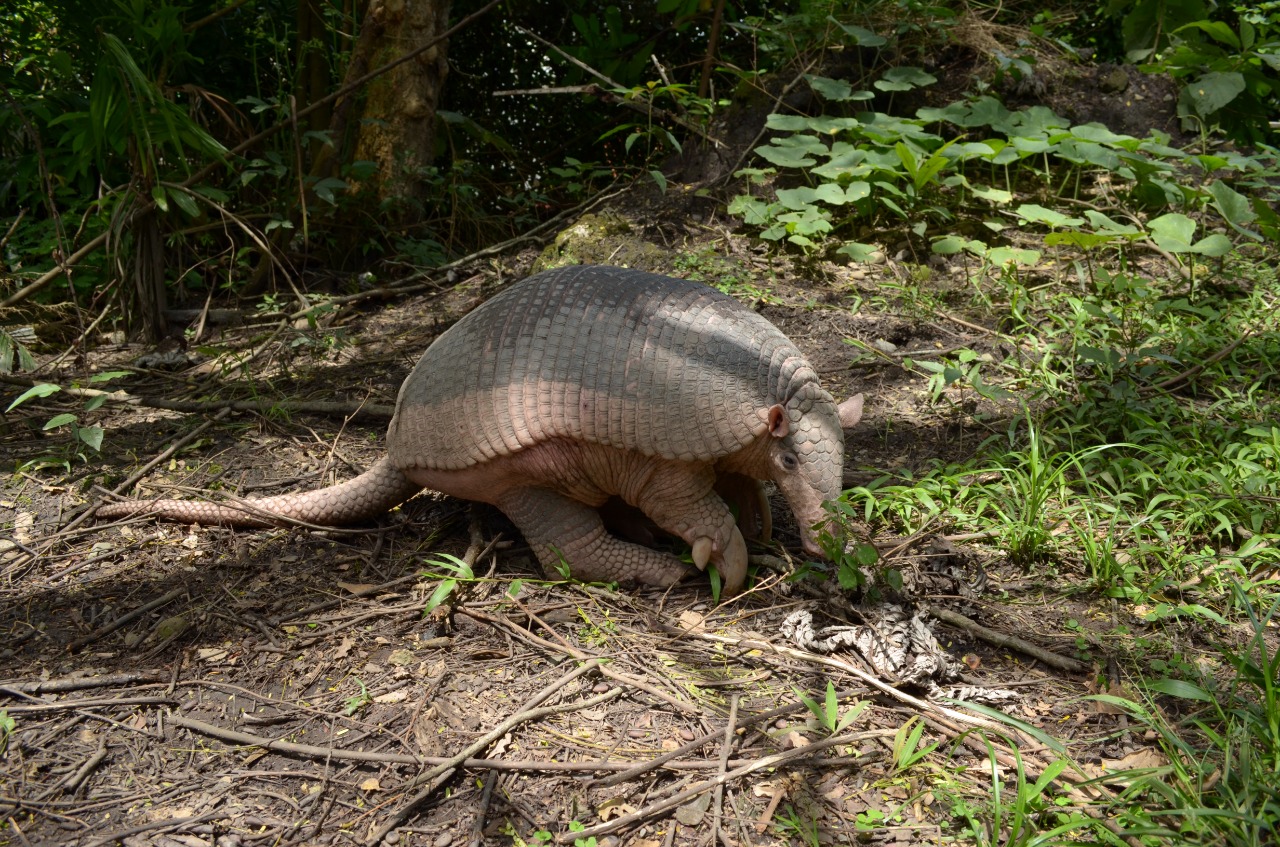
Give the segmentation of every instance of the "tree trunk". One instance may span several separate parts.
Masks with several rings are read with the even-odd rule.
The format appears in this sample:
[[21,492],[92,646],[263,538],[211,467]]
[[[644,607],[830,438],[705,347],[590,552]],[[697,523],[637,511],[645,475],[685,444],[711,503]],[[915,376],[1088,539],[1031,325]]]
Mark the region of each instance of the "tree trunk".
[[[379,202],[393,200],[402,214],[416,207],[425,194],[421,173],[434,160],[436,139],[435,116],[438,99],[447,73],[445,41],[371,81],[366,89],[360,120],[356,121],[355,153],[346,161],[373,161],[379,166],[376,174],[364,186],[375,193]],[[371,0],[349,66],[349,73],[381,67],[447,31],[451,0]]]

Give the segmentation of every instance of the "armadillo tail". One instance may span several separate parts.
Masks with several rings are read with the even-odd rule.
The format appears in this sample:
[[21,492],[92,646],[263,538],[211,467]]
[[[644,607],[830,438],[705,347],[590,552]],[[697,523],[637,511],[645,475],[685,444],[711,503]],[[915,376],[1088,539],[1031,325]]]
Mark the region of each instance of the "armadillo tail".
[[99,507],[95,516],[101,520],[138,515],[153,516],[177,522],[254,527],[275,526],[285,522],[281,518],[326,526],[346,525],[368,519],[397,506],[422,489],[390,463],[389,457],[383,457],[364,473],[348,481],[322,489],[298,494],[286,494],[235,504],[180,500],[135,501],[109,504]]

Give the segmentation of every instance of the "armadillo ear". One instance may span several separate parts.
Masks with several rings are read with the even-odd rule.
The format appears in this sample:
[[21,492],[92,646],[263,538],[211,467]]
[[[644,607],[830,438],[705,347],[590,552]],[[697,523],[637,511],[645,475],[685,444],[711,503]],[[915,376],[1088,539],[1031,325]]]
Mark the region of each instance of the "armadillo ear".
[[779,404],[775,404],[767,412],[767,421],[769,430],[772,436],[776,438],[784,438],[789,432],[789,420],[787,416],[785,408]]
[[859,393],[839,404],[838,411],[842,429],[851,429],[859,422],[862,416],[864,401],[864,395]]

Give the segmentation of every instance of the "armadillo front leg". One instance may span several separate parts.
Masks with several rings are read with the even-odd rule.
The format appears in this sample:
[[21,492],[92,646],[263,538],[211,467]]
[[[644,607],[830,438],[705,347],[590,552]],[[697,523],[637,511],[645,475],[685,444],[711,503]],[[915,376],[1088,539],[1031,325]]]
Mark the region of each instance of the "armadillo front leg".
[[555,577],[561,562],[567,563],[572,577],[586,581],[635,581],[664,587],[673,585],[692,571],[675,557],[617,539],[608,534],[596,510],[556,492],[539,488],[518,488],[506,493],[497,504],[518,527],[534,551],[548,577]]
[[725,595],[737,594],[745,585],[748,557],[745,540],[733,515],[723,499],[712,489],[716,478],[710,467],[692,465],[680,462],[664,462],[652,472],[635,491],[622,491],[622,496],[641,510],[665,530],[682,538],[691,546],[694,563],[703,570],[709,562],[715,564],[723,580]]

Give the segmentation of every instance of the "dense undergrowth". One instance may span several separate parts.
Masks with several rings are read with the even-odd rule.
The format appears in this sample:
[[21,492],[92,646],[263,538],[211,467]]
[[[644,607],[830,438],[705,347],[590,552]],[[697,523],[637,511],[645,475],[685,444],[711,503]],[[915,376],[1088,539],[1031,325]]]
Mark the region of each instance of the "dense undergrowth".
[[[1159,133],[1136,139],[1097,125],[1074,126],[1041,106],[1013,112],[985,94],[904,117],[856,108],[876,95],[838,80],[808,76],[823,110],[814,114],[775,113],[768,119],[775,136],[755,150],[762,162],[741,172],[757,184],[729,206],[763,237],[811,253],[878,259],[887,230],[903,247],[898,258],[917,269],[862,306],[877,314],[933,315],[957,308],[985,323],[1010,354],[998,359],[973,349],[953,350],[940,359],[905,360],[941,412],[984,421],[992,434],[972,458],[913,475],[884,475],[846,494],[835,507],[854,536],[862,524],[903,533],[934,531],[973,533],[1044,582],[1124,605],[1130,617],[1107,634],[1107,649],[1140,670],[1127,694],[1101,696],[1154,734],[1162,754],[1154,767],[1115,778],[1127,785],[1115,802],[1117,829],[1053,806],[1044,794],[1054,780],[994,782],[982,802],[956,791],[952,811],[962,839],[985,843],[1053,843],[1057,839],[1121,843],[1120,836],[1163,843],[1267,844],[1280,817],[1275,767],[1280,751],[1279,657],[1272,620],[1280,599],[1280,280],[1275,273],[1280,166],[1272,146],[1233,151],[1202,138],[1184,149]],[[846,584],[897,585],[892,572],[869,576],[865,546],[854,543],[838,564]],[[932,284],[931,253],[963,262],[964,295]],[[904,89],[936,83],[924,70],[899,67],[881,77]],[[883,354],[870,344],[859,344],[868,359]]]

